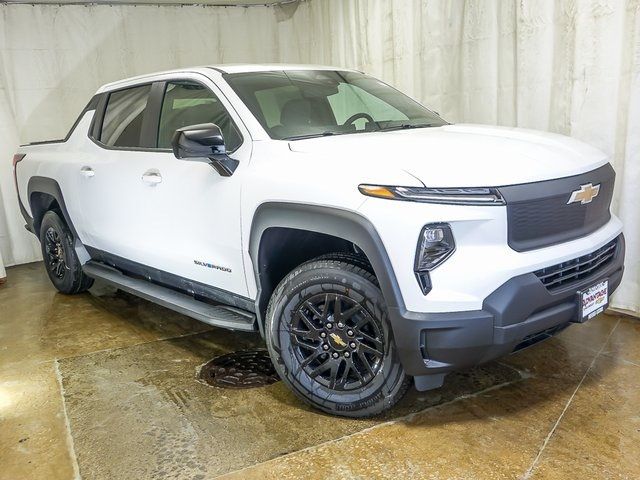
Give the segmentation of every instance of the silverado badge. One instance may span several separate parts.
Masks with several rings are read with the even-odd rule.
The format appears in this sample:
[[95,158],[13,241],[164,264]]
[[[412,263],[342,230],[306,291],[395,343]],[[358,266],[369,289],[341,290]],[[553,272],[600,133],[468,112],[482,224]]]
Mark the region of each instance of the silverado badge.
[[575,203],[576,202],[580,202],[582,205],[590,203],[599,193],[600,188],[600,184],[593,186],[591,182],[587,184],[581,185],[579,190],[573,191],[567,204]]

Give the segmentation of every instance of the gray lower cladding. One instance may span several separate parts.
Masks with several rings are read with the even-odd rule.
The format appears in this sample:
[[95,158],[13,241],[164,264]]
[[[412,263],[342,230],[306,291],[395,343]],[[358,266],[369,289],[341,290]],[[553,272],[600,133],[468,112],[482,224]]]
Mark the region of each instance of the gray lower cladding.
[[623,274],[625,246],[623,234],[618,237],[616,252],[612,260],[590,276],[556,290],[549,291],[534,273],[519,275],[507,281],[484,300],[482,310],[446,313],[434,313],[402,312],[397,308],[392,308],[389,313],[392,321],[394,337],[401,361],[407,374],[414,376],[437,375],[477,365],[511,353],[523,346],[528,346],[538,334],[541,339],[572,322],[578,321],[578,305],[577,292],[593,285],[604,279],[609,279],[609,295],[619,286]]

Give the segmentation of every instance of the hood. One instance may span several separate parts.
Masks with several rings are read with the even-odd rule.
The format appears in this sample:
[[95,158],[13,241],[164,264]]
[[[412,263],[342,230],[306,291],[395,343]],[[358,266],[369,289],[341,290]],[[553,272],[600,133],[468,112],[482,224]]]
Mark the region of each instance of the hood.
[[570,176],[584,173],[599,167],[608,161],[604,153],[577,140],[561,135],[524,129],[464,124],[432,128],[352,134],[293,141],[289,143],[291,151],[319,155],[330,155],[333,160],[350,164],[350,168],[359,168],[362,173],[362,183],[367,183],[367,172],[379,168],[386,169],[399,168],[413,175],[428,187],[478,187],[501,186],[533,182]]

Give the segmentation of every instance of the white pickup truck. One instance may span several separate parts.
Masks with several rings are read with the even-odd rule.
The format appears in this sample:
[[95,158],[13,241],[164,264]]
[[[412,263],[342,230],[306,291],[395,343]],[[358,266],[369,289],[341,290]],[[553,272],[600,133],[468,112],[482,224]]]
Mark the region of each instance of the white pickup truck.
[[441,386],[446,373],[482,363],[545,339],[574,322],[582,322],[603,311],[623,276],[624,244],[621,222],[610,213],[615,174],[604,153],[565,136],[519,129],[452,124],[385,83],[357,71],[325,67],[282,65],[230,65],[183,69],[138,77],[105,85],[92,98],[65,139],[22,146],[14,157],[16,186],[27,228],[40,239],[47,272],[57,290],[69,294],[85,291],[96,278],[215,326],[262,333],[278,374],[297,395],[322,411],[348,416],[370,416],[393,406],[413,382],[420,391]]

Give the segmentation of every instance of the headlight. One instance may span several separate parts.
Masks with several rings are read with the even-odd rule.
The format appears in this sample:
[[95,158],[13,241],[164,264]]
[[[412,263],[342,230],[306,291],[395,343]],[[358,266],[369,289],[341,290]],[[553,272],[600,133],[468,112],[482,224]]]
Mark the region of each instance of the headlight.
[[425,295],[431,290],[431,283],[429,275],[429,271],[434,269],[452,255],[455,250],[455,241],[449,224],[443,223],[427,224],[423,228],[420,235],[417,248],[414,270],[419,283],[422,290]]
[[432,224],[424,226],[420,235],[415,265],[415,271],[427,271],[432,270],[446,260],[455,251],[455,242],[449,225],[444,223]]
[[504,205],[505,201],[499,191],[494,188],[437,188],[415,187],[387,186],[361,184],[358,188],[361,193],[368,196],[399,200],[445,204],[478,205]]

